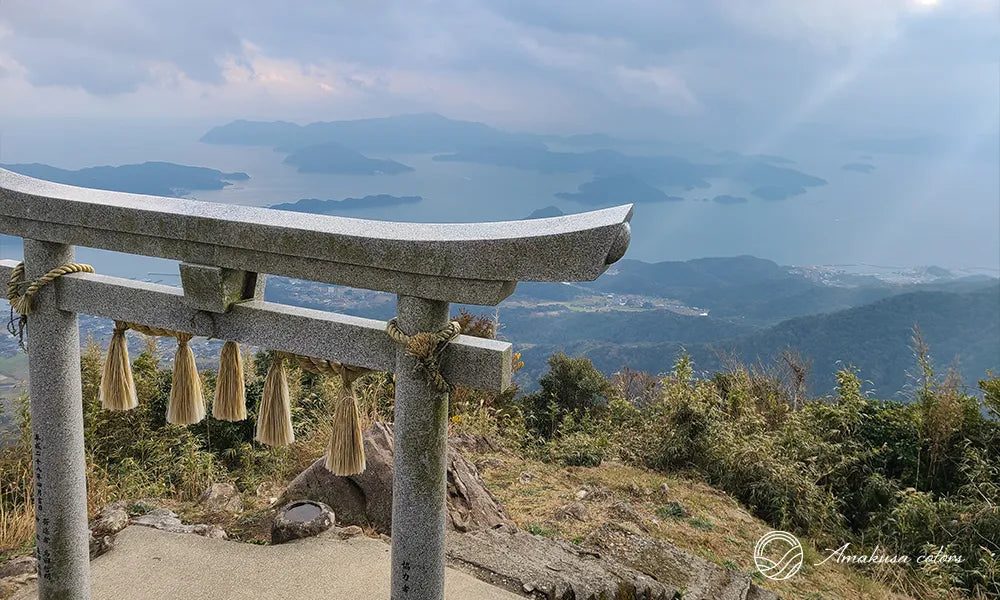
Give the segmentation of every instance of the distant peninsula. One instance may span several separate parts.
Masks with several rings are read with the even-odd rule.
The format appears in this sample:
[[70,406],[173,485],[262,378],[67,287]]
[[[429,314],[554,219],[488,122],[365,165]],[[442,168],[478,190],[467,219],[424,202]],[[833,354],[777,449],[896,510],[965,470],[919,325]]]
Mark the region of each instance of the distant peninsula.
[[601,176],[579,186],[579,191],[574,193],[564,192],[555,194],[557,198],[576,201],[590,206],[630,203],[640,204],[684,200],[676,196],[670,196],[633,175],[617,175]]
[[748,202],[747,198],[738,196],[728,195],[718,195],[713,198],[714,202],[721,204],[725,204],[729,205],[734,204],[742,204]]
[[299,173],[319,173],[368,175],[395,174],[414,171],[411,167],[389,159],[372,159],[333,141],[321,144],[305,147],[294,152],[285,158],[284,162],[297,167]]
[[335,142],[363,153],[416,153],[453,152],[466,148],[535,140],[537,136],[504,132],[481,123],[449,119],[437,114],[427,113],[344,121],[318,122],[302,125],[286,122],[259,122],[240,120],[211,129],[200,140],[205,143],[262,146],[269,146],[283,152],[292,152],[313,145]]
[[227,173],[210,168],[186,166],[165,162],[146,162],[141,164],[93,167],[76,170],[67,170],[40,163],[22,164],[1,164],[2,168],[31,177],[74,186],[113,191],[164,196],[181,197],[195,190],[220,190],[236,181],[246,181],[250,176],[243,172]]
[[366,196],[362,198],[346,198],[341,200],[302,199],[292,203],[284,203],[272,205],[271,209],[294,211],[312,214],[335,215],[344,211],[362,210],[372,208],[381,208],[393,206],[419,203],[424,199],[420,196],[405,196],[401,197],[383,194]]
[[285,154],[291,153],[286,162],[297,166],[301,172],[374,174],[404,172],[411,168],[394,161],[374,159],[367,156],[434,153],[434,161],[470,163],[527,170],[545,174],[564,173],[584,173],[591,177],[629,175],[657,188],[682,190],[709,189],[715,180],[724,180],[752,190],[756,197],[769,200],[782,200],[805,193],[808,188],[827,184],[826,180],[789,167],[794,163],[787,158],[770,155],[746,156],[730,151],[689,158],[660,154],[679,150],[671,144],[659,144],[653,154],[633,155],[611,148],[621,145],[620,140],[604,134],[550,135],[506,132],[478,122],[453,120],[437,114],[413,114],[370,119],[309,123],[235,121],[212,129],[200,139],[206,143],[269,146]]

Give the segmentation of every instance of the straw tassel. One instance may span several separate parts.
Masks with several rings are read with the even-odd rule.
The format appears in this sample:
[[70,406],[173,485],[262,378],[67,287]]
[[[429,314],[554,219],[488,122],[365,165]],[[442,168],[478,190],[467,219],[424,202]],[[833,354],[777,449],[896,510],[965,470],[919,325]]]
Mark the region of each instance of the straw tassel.
[[257,423],[255,439],[262,443],[274,446],[281,446],[291,444],[294,440],[294,435],[291,419],[290,397],[283,354],[276,353],[267,373]]
[[132,409],[138,406],[137,394],[129,357],[125,332],[129,329],[127,324],[121,321],[115,321],[115,328],[109,344],[106,361],[103,369],[99,392],[99,398],[103,409],[114,411],[124,411]]
[[167,419],[168,423],[180,425],[188,425],[200,422],[205,416],[205,403],[202,394],[201,383],[194,356],[189,344],[192,334],[178,333],[177,338],[178,344],[174,360],[173,378],[167,412]]
[[220,357],[220,362],[216,380],[215,398],[213,403],[212,414],[215,419],[226,421],[241,421],[247,419],[245,392],[245,384],[242,358],[239,346],[236,342],[228,341],[223,345]]
[[357,398],[353,388],[353,381],[366,371],[354,370],[344,365],[341,370],[342,385],[338,396],[333,425],[333,430],[327,455],[326,468],[337,476],[350,476],[364,472],[366,464]]

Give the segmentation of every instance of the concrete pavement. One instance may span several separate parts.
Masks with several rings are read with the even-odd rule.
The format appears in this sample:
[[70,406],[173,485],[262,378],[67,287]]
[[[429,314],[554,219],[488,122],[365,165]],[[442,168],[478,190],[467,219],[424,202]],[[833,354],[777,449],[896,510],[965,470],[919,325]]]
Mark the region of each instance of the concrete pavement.
[[[132,525],[117,534],[114,549],[92,561],[92,600],[278,600],[282,599],[311,600],[361,599],[389,600],[390,546],[380,541],[364,537],[341,540],[332,530],[316,537],[276,546],[264,546],[211,539],[191,534],[178,534]],[[519,596],[482,582],[462,572],[448,568],[446,575],[446,600],[524,600]],[[21,590],[12,600],[36,599],[36,591],[34,584]]]

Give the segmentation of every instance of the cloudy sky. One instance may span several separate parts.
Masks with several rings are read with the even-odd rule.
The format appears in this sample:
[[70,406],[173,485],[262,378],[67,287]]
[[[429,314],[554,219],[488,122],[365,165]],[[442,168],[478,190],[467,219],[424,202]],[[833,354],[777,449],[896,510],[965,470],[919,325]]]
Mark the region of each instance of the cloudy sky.
[[246,117],[308,121],[430,111],[521,130],[638,132],[674,130],[708,139],[761,140],[813,125],[862,136],[920,134],[968,137],[996,135],[1000,99],[1000,0],[844,0],[558,1],[510,0],[319,2],[278,3],[249,0],[211,2],[98,0],[0,0],[0,115],[112,117]]

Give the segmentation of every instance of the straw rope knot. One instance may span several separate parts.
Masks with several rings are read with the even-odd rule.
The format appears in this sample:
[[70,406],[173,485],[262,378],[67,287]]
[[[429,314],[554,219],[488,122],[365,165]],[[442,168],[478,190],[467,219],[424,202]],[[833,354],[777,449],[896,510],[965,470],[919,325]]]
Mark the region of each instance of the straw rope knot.
[[286,353],[285,357],[295,361],[296,364],[303,370],[315,374],[335,375],[340,377],[348,384],[353,383],[354,380],[370,371],[370,369],[349,365],[335,361],[297,354]]
[[[35,297],[39,290],[59,277],[73,273],[95,273],[94,268],[89,264],[70,263],[54,268],[44,275],[26,285],[24,280],[25,274],[25,262],[20,262],[12,271],[8,284],[7,297],[10,303],[10,317],[8,323],[8,332],[17,337],[21,348],[26,350],[24,342],[24,331],[27,321],[27,316],[35,310]],[[14,316],[15,312],[20,316],[16,320]]]
[[192,334],[187,334],[172,330],[130,322],[123,323],[127,329],[131,329],[148,336],[155,337],[172,337],[176,338],[180,341],[181,336],[187,336],[186,342],[192,338]]
[[451,392],[454,388],[444,377],[440,371],[440,356],[444,349],[451,340],[461,333],[461,326],[459,322],[453,321],[437,332],[424,332],[408,335],[399,328],[395,317],[387,323],[386,332],[394,342],[404,347],[407,354],[417,359],[418,369],[422,371],[429,385],[441,393]]

